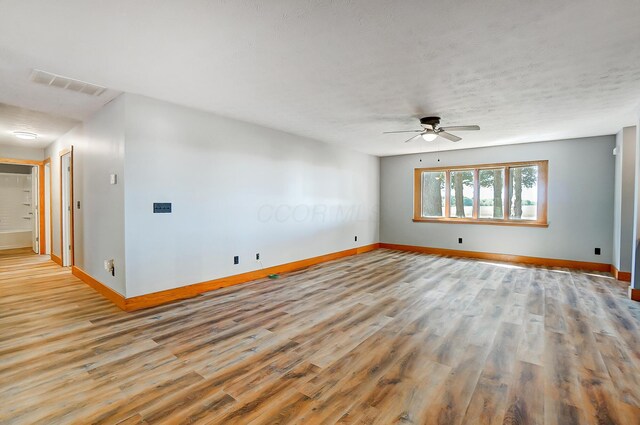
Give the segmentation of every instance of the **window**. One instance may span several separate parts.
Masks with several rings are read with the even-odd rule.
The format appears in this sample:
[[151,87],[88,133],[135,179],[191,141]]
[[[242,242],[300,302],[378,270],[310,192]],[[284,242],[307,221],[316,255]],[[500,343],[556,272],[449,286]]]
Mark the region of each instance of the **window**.
[[535,226],[547,226],[547,205],[546,198],[548,161],[536,161],[532,162],[491,164],[467,166],[415,169],[414,208],[414,221]]
[[453,170],[449,172],[450,176],[450,212],[449,217],[456,217],[460,218],[471,217],[473,216],[474,197],[474,180],[473,171],[465,170]]
[[505,168],[492,168],[490,169],[479,169],[479,176],[480,193],[479,200],[479,218],[484,219],[504,219],[504,182]]
[[422,173],[422,198],[421,196],[422,214],[423,217],[444,217],[445,203],[445,173],[440,171],[432,172],[427,171]]
[[537,216],[537,194],[538,166],[533,165],[531,166],[513,167],[510,171],[510,180],[509,189],[510,197],[509,218],[519,220],[536,220]]

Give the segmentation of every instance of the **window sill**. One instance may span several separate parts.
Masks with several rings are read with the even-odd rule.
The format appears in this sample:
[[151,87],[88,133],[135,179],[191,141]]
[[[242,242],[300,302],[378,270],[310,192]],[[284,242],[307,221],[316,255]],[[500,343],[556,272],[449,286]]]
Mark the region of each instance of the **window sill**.
[[465,224],[488,225],[513,226],[528,227],[538,227],[545,228],[550,225],[547,223],[532,221],[506,221],[502,220],[480,219],[450,218],[414,218],[413,222],[439,223],[454,224]]

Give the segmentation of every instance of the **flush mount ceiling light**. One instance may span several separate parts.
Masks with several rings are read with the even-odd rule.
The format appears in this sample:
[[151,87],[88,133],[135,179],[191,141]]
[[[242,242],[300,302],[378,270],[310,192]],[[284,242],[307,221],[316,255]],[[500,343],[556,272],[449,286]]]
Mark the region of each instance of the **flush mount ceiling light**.
[[38,135],[34,133],[28,132],[19,131],[15,131],[14,133],[13,131],[14,136],[20,139],[27,140],[33,140],[37,139]]

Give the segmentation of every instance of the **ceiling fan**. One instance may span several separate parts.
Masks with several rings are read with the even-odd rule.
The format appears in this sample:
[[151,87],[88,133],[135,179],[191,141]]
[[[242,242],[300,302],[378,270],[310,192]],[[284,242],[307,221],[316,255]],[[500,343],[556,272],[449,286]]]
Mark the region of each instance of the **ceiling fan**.
[[418,130],[392,131],[382,133],[384,134],[403,133],[420,133],[405,141],[405,143],[409,142],[420,136],[426,141],[430,142],[434,140],[439,136],[451,141],[454,142],[461,140],[461,138],[448,132],[449,131],[465,131],[480,130],[480,127],[476,125],[462,126],[454,126],[440,127],[440,117],[424,117],[420,119],[420,123],[424,129]]

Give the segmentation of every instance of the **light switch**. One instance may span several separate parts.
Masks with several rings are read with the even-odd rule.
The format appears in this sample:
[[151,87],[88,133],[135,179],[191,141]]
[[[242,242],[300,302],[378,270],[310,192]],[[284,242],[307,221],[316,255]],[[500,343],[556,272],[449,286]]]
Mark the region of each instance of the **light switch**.
[[110,177],[110,184],[113,185],[117,184],[117,174],[111,174]]

